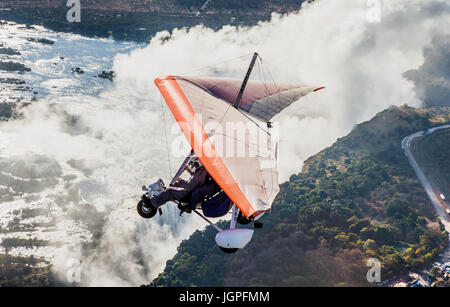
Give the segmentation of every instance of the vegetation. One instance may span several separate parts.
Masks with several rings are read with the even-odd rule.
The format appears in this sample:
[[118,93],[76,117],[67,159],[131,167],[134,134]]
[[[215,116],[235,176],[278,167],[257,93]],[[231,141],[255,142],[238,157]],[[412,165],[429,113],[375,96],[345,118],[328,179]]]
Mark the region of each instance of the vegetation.
[[7,48],[3,47],[4,48],[0,48],[0,54],[11,55],[21,55],[21,53],[16,50],[15,50],[11,48]]
[[3,238],[1,242],[1,244],[5,249],[7,253],[10,248],[19,247],[24,247],[29,248],[42,246],[46,246],[50,243],[48,241],[36,239],[36,238],[25,239],[19,238]]
[[28,72],[32,70],[23,64],[16,62],[11,61],[7,61],[5,62],[0,62],[0,70],[11,72],[13,71],[24,72]]
[[[14,237],[3,237],[0,241],[0,250],[4,248],[4,254],[0,254],[0,287],[47,286],[52,286],[57,283],[57,279],[52,276],[50,264],[43,259],[32,256],[27,257],[19,256],[14,256],[10,254],[11,249],[21,247],[30,248],[46,246],[51,243],[47,241],[34,238],[27,239]],[[0,223],[0,234],[4,234],[13,232],[22,231],[29,229],[34,229],[35,225],[26,224],[21,226],[19,217],[15,217],[4,229]],[[22,217],[27,215],[34,216],[40,209],[24,209],[19,212],[22,213]],[[15,211],[15,214],[20,213]]]
[[[13,103],[2,102],[1,104],[0,102],[0,121],[5,121],[14,116],[16,112],[15,111],[15,104]],[[0,199],[1,201],[1,197],[0,195]],[[1,190],[0,192],[1,194]]]
[[[147,12],[182,13],[194,13],[205,4],[206,0],[114,0],[86,0],[82,2],[83,9],[103,11],[126,12]],[[261,0],[257,1],[247,0],[213,0],[204,9],[208,11],[225,10],[257,10],[262,11],[273,10],[286,11],[298,8],[304,0]],[[58,0],[34,0],[32,5],[28,2],[13,0],[4,0],[0,7],[13,8],[57,8],[65,6],[66,2],[62,3]]]
[[20,213],[20,218],[21,220],[38,217],[39,216],[46,216],[50,214],[50,209],[48,208],[25,208],[18,210],[14,210],[12,213],[15,215],[19,215]]
[[189,239],[182,242],[175,257],[168,261],[165,270],[149,286],[354,286],[369,285],[366,279],[367,258],[378,258],[382,262],[382,279],[407,270],[421,268],[430,263],[448,243],[448,237],[433,211],[431,204],[402,151],[400,144],[406,135],[434,125],[441,121],[450,121],[450,109],[418,110],[406,107],[384,110],[370,121],[357,126],[350,134],[305,162],[303,172],[292,176],[288,182],[282,184],[280,193],[275,201],[272,214],[264,217],[264,228],[256,233],[251,243],[244,249],[232,255],[222,253],[214,242],[215,230],[211,228],[195,232]]
[[[18,248],[24,248],[29,249],[39,247],[47,246],[52,243],[48,241],[35,238],[30,238],[8,237],[3,236],[0,240],[0,252],[2,249],[4,254],[0,253],[0,287],[46,286],[51,286],[56,284],[56,280],[51,273],[51,266],[46,260],[32,256],[27,257],[11,255],[11,250]],[[54,226],[54,222],[45,222],[23,223],[22,220],[44,215],[48,215],[50,211],[44,208],[23,208],[25,209],[11,211],[15,217],[4,226],[0,222],[0,234],[6,234],[33,230],[37,227],[47,227]]]
[[50,268],[48,264],[39,259],[32,256],[28,257],[16,257],[9,255],[0,254],[0,287],[12,287],[35,286],[50,286],[54,285],[54,280],[50,272]]

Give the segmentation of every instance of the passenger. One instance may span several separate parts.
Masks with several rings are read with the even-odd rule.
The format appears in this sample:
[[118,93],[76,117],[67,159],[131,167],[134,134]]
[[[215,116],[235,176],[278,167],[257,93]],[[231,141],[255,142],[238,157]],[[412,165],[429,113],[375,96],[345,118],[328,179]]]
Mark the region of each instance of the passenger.
[[193,167],[191,170],[191,177],[189,181],[179,179],[169,187],[158,195],[151,198],[144,196],[142,200],[144,207],[152,213],[149,214],[153,217],[156,213],[157,209],[166,203],[172,201],[182,201],[188,203],[187,209],[179,206],[181,210],[189,212],[194,209],[195,209],[197,204],[202,202],[206,197],[213,194],[219,190],[217,183],[212,178],[198,159],[197,161],[192,163]]

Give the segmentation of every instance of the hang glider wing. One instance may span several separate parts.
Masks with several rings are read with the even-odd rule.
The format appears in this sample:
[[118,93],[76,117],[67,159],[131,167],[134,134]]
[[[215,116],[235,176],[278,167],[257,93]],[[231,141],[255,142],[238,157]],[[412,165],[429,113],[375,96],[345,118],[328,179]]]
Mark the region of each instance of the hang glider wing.
[[277,141],[273,140],[266,124],[270,119],[295,101],[311,92],[322,88],[289,84],[277,84],[250,80],[247,85],[238,108],[232,107],[242,84],[241,80],[236,79],[169,76],[164,78],[157,78],[155,82],[190,145],[209,173],[231,199],[247,217],[254,216],[270,208],[279,191],[277,162],[278,148]]
[[[244,94],[239,105],[240,109],[263,121],[268,122],[277,114],[297,100],[313,91],[317,91],[324,88],[311,87],[294,84],[276,84],[273,82],[268,82],[249,80],[246,86]],[[210,78],[188,77],[177,77],[178,80],[182,80],[194,84],[208,92],[212,95],[223,100],[229,104],[233,104],[239,92],[243,80],[224,78]]]

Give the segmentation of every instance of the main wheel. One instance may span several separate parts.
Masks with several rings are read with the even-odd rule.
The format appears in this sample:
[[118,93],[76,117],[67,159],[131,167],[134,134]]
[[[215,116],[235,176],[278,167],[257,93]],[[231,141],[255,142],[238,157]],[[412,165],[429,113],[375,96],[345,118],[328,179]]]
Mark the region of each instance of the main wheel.
[[242,225],[247,225],[253,221],[245,217],[245,216],[240,210],[237,218],[237,222]]
[[145,196],[138,202],[137,207],[137,211],[140,216],[147,219],[155,216],[157,212],[157,209],[152,206],[147,198]]

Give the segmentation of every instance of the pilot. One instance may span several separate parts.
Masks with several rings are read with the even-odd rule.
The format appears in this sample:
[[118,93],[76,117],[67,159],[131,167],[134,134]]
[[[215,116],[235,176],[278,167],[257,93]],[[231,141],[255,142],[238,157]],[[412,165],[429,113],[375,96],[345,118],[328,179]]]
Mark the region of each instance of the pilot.
[[202,202],[206,197],[213,194],[220,189],[217,184],[208,173],[197,157],[195,160],[189,163],[189,171],[191,175],[189,182],[179,178],[176,182],[158,195],[151,198],[144,196],[142,200],[144,205],[151,211],[151,217],[155,215],[158,208],[170,201],[180,201],[187,202],[189,206],[178,206],[183,211],[190,212],[190,210],[195,209],[197,204]]

